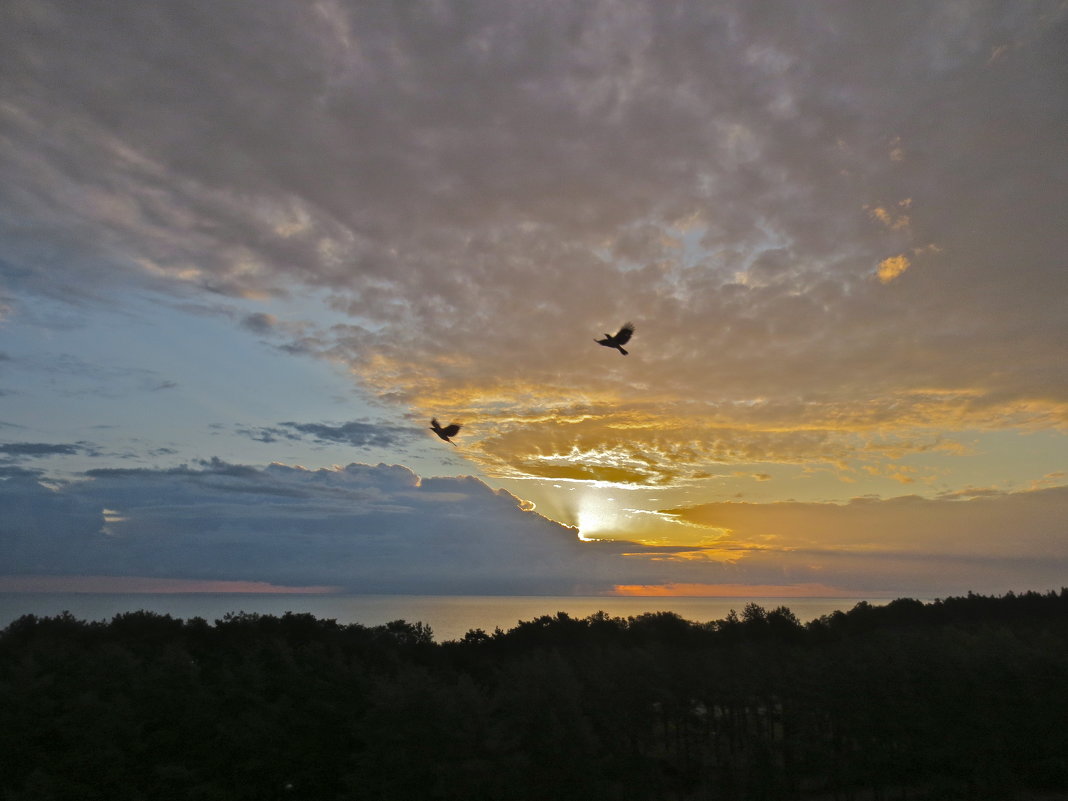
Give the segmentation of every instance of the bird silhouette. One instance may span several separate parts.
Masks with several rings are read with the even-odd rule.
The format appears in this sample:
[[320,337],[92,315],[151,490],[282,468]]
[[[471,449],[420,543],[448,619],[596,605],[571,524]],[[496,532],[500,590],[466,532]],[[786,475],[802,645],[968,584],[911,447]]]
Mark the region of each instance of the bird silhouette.
[[431,423],[430,430],[434,431],[437,436],[443,440],[451,444],[456,445],[450,438],[456,435],[461,430],[461,424],[453,423],[443,428],[439,424],[436,418],[432,418]]
[[626,344],[630,339],[635,329],[633,325],[628,322],[622,326],[614,336],[606,333],[603,339],[594,340],[599,344],[603,346],[617,349],[623,356],[628,355],[628,351],[621,346]]

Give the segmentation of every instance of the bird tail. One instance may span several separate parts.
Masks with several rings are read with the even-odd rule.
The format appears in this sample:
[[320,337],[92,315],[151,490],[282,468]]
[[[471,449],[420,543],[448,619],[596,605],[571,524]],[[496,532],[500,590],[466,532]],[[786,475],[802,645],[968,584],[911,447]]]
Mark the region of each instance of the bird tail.
[[628,355],[628,351],[626,350],[621,346],[617,346],[621,354],[625,356]]

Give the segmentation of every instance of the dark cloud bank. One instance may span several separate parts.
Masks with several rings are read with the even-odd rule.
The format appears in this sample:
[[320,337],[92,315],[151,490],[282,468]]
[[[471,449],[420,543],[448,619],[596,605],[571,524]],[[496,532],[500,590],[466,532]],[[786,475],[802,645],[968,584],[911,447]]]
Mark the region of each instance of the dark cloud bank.
[[[672,510],[670,514],[697,528],[728,526],[736,533],[727,539],[712,537],[703,546],[655,548],[625,542],[581,542],[576,531],[540,516],[519,499],[471,477],[422,478],[402,466],[351,464],[343,468],[310,470],[278,464],[263,468],[214,461],[168,469],[105,469],[89,471],[85,480],[56,486],[25,472],[0,481],[0,571],[9,575],[99,575],[254,581],[293,586],[334,585],[348,592],[434,594],[596,594],[619,584],[718,583],[774,585],[818,583],[862,594],[967,592],[977,582],[1000,591],[1028,588],[1040,575],[1055,587],[1066,563],[1058,535],[1068,506],[1068,488],[960,500],[904,498],[836,504],[715,504]],[[771,533],[788,517],[808,524],[813,540],[782,541]],[[939,554],[925,553],[921,540],[943,537],[956,532]]]
[[288,585],[331,584],[356,592],[387,593],[567,593],[605,586],[595,550],[579,542],[574,531],[524,509],[522,502],[471,477],[421,479],[404,467],[351,464],[343,469],[313,471],[276,464],[263,469],[214,461],[198,466],[166,470],[112,469],[90,471],[88,480],[52,490],[27,476],[0,482],[0,506],[7,510],[0,528],[0,562],[8,574],[94,574],[268,581]]

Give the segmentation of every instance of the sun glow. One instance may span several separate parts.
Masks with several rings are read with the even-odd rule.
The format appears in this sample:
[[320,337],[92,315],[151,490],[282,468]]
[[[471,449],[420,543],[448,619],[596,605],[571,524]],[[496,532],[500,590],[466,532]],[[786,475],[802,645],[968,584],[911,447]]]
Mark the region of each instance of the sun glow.
[[614,499],[594,496],[587,496],[582,499],[576,515],[579,539],[587,541],[610,538],[610,534],[617,531],[622,527],[618,512],[614,504]]
[[579,511],[577,523],[578,529],[578,535],[581,540],[588,541],[600,539],[596,534],[607,532],[610,528],[610,519],[609,515],[594,511]]
[[727,530],[704,525],[696,525],[673,514],[641,507],[651,502],[660,502],[657,498],[642,499],[638,494],[631,494],[628,489],[599,482],[588,482],[584,490],[578,490],[561,511],[559,519],[577,527],[579,538],[584,541],[624,541],[646,545],[689,545],[699,548],[718,542],[731,533]]

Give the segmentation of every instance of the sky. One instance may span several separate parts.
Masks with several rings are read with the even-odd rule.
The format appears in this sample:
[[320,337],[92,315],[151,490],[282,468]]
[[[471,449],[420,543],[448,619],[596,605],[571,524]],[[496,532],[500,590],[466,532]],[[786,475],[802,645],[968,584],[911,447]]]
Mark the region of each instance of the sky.
[[[1068,4],[1064,0],[861,3],[665,0],[348,2],[344,0],[171,3],[8,0],[0,6],[0,589],[224,587],[307,592],[925,597],[1061,588],[1068,574]],[[629,321],[636,327],[626,356],[594,342]],[[429,431],[430,418],[463,426],[451,445]]]

